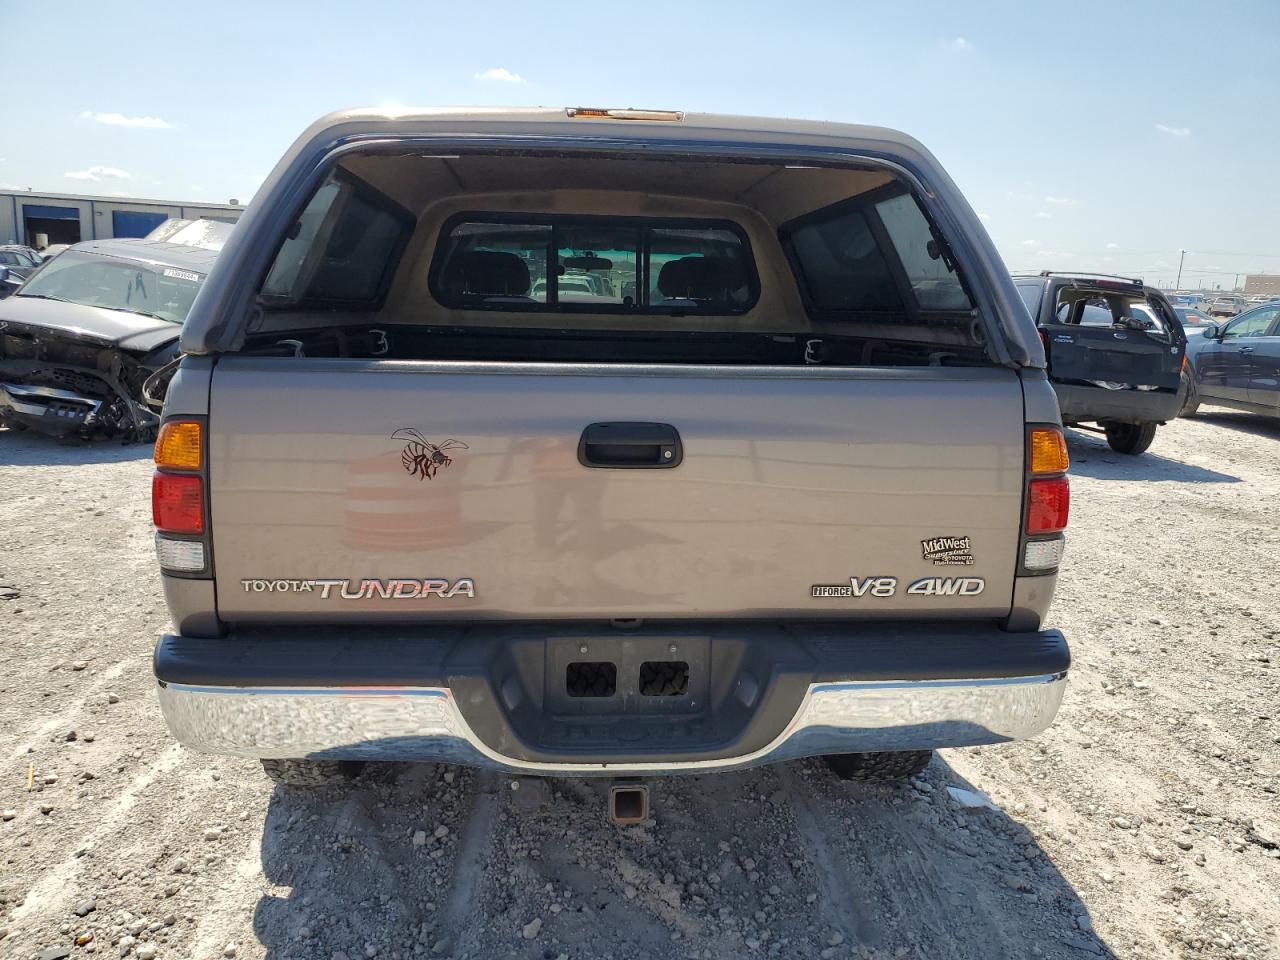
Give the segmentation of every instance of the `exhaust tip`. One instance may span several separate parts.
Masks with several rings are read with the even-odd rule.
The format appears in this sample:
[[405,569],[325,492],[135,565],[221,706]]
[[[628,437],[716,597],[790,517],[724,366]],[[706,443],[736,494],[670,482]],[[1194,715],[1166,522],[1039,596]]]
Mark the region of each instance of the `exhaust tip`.
[[649,793],[647,785],[635,783],[620,783],[611,785],[609,796],[609,811],[611,820],[618,825],[633,825],[642,823],[648,819],[649,801]]

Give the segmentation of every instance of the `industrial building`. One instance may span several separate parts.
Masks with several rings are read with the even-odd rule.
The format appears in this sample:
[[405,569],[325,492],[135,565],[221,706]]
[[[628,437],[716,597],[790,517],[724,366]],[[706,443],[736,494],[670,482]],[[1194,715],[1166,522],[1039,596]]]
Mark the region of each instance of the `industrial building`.
[[1246,274],[1243,292],[1246,295],[1280,295],[1280,274]]
[[244,209],[238,204],[191,203],[116,197],[104,197],[22,191],[2,191],[0,195],[0,243],[18,243],[41,249],[52,244],[68,244],[89,240],[117,237],[143,237],[165,219],[209,219],[235,223]]

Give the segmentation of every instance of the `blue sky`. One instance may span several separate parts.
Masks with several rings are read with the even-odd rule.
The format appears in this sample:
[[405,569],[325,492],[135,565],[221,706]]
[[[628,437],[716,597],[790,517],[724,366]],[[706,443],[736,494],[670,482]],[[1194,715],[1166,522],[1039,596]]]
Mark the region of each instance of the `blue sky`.
[[5,31],[6,110],[0,141],[0,183],[5,188],[211,201],[248,200],[263,176],[307,123],[336,107],[384,104],[632,105],[884,124],[914,134],[937,154],[985,221],[1010,267],[1107,270],[1172,281],[1181,248],[1188,250],[1183,284],[1231,284],[1236,272],[1280,269],[1280,2],[1227,0],[1210,10],[1190,2],[788,3],[502,3],[246,3],[186,4],[0,1]]

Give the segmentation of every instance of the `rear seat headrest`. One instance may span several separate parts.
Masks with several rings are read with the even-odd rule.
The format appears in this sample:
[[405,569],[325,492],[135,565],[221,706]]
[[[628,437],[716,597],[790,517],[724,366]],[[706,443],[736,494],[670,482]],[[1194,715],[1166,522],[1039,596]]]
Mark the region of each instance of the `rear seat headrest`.
[[665,298],[716,301],[728,300],[730,290],[746,285],[746,277],[734,276],[736,272],[728,261],[718,257],[698,256],[689,256],[667,262],[661,268],[658,279],[658,290]]
[[527,265],[517,254],[495,251],[458,251],[451,256],[443,272],[440,285],[453,296],[488,296],[499,297],[528,295],[530,288],[530,276]]

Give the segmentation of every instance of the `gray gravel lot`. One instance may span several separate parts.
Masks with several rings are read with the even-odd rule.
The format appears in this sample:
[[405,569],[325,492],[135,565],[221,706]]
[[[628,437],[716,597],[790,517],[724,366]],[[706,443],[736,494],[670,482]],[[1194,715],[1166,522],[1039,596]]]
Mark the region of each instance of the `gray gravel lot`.
[[[153,693],[148,659],[156,634],[167,626],[150,544],[147,447],[72,447],[0,429],[0,902],[0,956],[183,958],[701,958],[1280,957],[1280,559],[1280,423],[1213,411],[1161,430],[1148,456],[1122,458],[1091,434],[1071,433],[1074,520],[1052,621],[1068,633],[1077,660],[1058,723],[1035,742],[942,753],[913,785],[844,785],[814,762],[655,783],[653,821],[621,830],[606,822],[603,783],[523,780],[433,766],[371,768],[351,788],[313,795],[270,786],[254,762],[194,755],[168,740]],[[982,791],[993,807],[958,806],[948,786]]]

